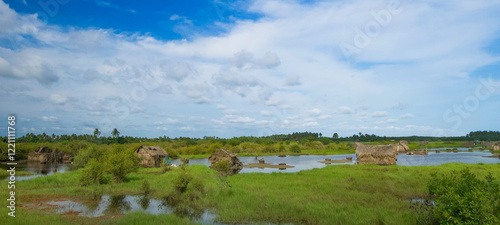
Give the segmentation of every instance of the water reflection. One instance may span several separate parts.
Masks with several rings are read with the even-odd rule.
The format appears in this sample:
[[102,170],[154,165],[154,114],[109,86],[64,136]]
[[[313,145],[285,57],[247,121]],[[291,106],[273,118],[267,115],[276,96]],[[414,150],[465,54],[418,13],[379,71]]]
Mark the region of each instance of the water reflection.
[[[457,153],[441,151],[441,153],[437,153],[431,150],[442,150],[448,148],[442,148],[438,149],[428,149],[430,150],[428,155],[413,155],[399,154],[397,157],[397,165],[408,166],[435,165],[439,165],[447,163],[467,163],[471,164],[482,163],[494,164],[500,162],[499,158],[491,158],[485,157],[493,155],[488,151],[483,151],[475,149],[471,152],[467,150],[470,148],[456,148],[459,150]],[[333,161],[345,159],[348,157],[352,157],[353,161],[344,163],[332,163],[329,165],[344,164],[354,164],[357,159],[355,154],[345,154],[343,155],[330,155],[326,156],[322,155],[307,155],[282,157],[276,156],[259,156],[259,158],[264,158],[266,163],[274,164],[285,163],[287,165],[296,166],[293,168],[288,168],[285,170],[280,170],[277,168],[253,168],[245,167],[238,173],[249,173],[253,172],[268,173],[277,172],[290,173],[317,168],[321,168],[328,165],[318,162],[325,159],[325,157],[332,159]],[[206,159],[192,159],[189,161],[189,165],[203,165],[210,166],[210,162]],[[258,159],[254,157],[238,157],[243,164],[247,165],[251,163],[258,163]],[[180,163],[174,160],[173,163]]]
[[[74,169],[74,166],[72,164],[52,163],[46,164],[42,164],[38,162],[33,162],[27,161],[29,162],[21,162],[16,165],[16,171],[25,171],[33,173],[35,175],[23,176],[16,176],[16,180],[19,181],[32,179],[37,177],[44,176],[52,175],[57,172],[59,173],[63,173]],[[4,164],[0,164],[0,168],[7,170],[9,170],[11,166]]]
[[75,202],[70,200],[45,202],[47,204],[57,206],[56,212],[63,214],[69,212],[78,212],[78,215],[84,217],[97,217],[116,214],[126,214],[131,212],[138,211],[156,215],[163,214],[174,214],[180,217],[190,218],[194,222],[205,224],[220,224],[215,222],[214,223],[215,215],[204,209],[193,209],[189,207],[177,207],[170,204],[166,199],[162,200],[141,196],[121,195],[115,196],[103,195],[100,201],[91,201],[84,203]]

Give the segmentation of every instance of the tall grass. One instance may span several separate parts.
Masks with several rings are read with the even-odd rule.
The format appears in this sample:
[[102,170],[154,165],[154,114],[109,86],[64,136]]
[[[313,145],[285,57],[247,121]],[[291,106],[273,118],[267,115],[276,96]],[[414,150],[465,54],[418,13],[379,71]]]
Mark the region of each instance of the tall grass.
[[[489,172],[500,175],[500,166],[493,164],[468,164],[454,163],[437,166],[421,166],[417,167],[361,165],[338,165],[294,173],[274,173],[270,174],[252,173],[234,175],[226,178],[231,187],[222,188],[216,172],[205,166],[196,165],[185,168],[195,182],[188,183],[185,195],[188,199],[191,195],[190,190],[197,189],[190,184],[204,187],[202,192],[191,192],[197,195],[195,205],[206,208],[213,208],[221,221],[236,223],[257,223],[261,222],[305,224],[372,224],[376,223],[395,224],[410,224],[409,199],[421,197],[427,194],[426,184],[434,171],[449,172],[467,167],[480,176],[484,176]],[[175,168],[165,173],[161,173],[161,168],[141,168],[137,172],[129,173],[127,182],[101,185],[80,186],[78,180],[80,170],[18,182],[16,186],[19,199],[18,204],[49,201],[56,198],[72,198],[81,199],[89,198],[96,194],[121,195],[125,194],[140,195],[144,194],[143,181],[148,180],[150,197],[161,199],[176,192],[175,181],[181,173],[181,169]],[[141,221],[147,224],[155,224],[162,220],[187,224],[189,221],[170,215],[157,216],[140,213],[133,213],[118,219],[106,219],[96,224],[135,224]],[[41,214],[37,211],[19,208],[20,215],[31,218],[18,219],[30,225],[34,216],[39,224],[67,224],[74,220],[78,223],[94,224],[97,220]],[[7,185],[0,187],[0,197],[7,198]],[[1,206],[2,221],[7,211]]]

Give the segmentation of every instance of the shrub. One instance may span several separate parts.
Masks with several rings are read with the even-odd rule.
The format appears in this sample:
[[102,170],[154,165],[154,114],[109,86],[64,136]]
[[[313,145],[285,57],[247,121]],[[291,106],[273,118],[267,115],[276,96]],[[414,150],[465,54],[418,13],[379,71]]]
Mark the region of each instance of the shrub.
[[108,182],[103,180],[105,174],[112,174],[114,182],[124,182],[126,174],[135,170],[138,168],[138,159],[132,152],[127,150],[122,146],[117,146],[106,150],[93,146],[82,150],[80,154],[75,159],[75,164],[80,167],[84,167],[80,180],[83,185],[96,184],[103,184]]
[[142,183],[142,191],[143,191],[145,196],[149,195],[151,193],[151,189],[150,184],[148,180],[144,180]]
[[122,146],[117,146],[107,151],[107,154],[104,155],[104,159],[106,168],[106,172],[113,175],[113,180],[118,183],[125,181],[125,176],[130,172],[135,171],[138,167],[138,158],[134,155],[132,151],[128,151]]
[[189,183],[191,182],[192,178],[191,174],[187,172],[185,168],[181,166],[181,170],[178,176],[173,182],[175,190],[180,194],[185,192],[187,188]]
[[294,153],[300,153],[301,151],[300,147],[296,144],[295,144],[290,147],[290,151]]
[[91,146],[80,150],[78,154],[74,157],[74,161],[73,164],[77,167],[82,168],[86,166],[88,162],[92,159],[97,159],[101,157],[103,153],[103,152],[99,147],[95,146]]
[[87,163],[86,167],[82,169],[79,180],[82,185],[87,186],[85,185],[100,184],[104,184],[108,183],[108,181],[105,176],[104,168],[103,168],[102,164],[95,159],[92,159]]
[[213,169],[219,172],[219,176],[220,175],[224,176],[229,174],[230,172],[231,167],[231,163],[227,160],[223,160],[218,162],[213,165],[212,166]]
[[432,178],[427,185],[429,193],[434,199],[435,204],[434,217],[434,221],[440,224],[500,224],[500,201],[499,186],[493,182],[494,178],[492,177],[491,173],[487,175],[485,181],[479,179],[467,168],[458,173],[454,172],[449,175],[442,175],[440,178],[436,173],[432,174]]

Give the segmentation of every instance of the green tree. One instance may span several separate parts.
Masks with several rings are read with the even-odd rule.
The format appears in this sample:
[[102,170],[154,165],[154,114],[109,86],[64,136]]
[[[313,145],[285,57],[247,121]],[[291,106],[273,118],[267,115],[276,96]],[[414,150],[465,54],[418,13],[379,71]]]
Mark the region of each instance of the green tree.
[[112,132],[112,136],[116,138],[119,137],[120,133],[117,129],[118,128],[114,128]]
[[338,133],[334,133],[333,135],[333,139],[338,139],[339,137]]
[[138,167],[138,159],[133,153],[133,151],[127,151],[124,146],[120,145],[115,147],[114,147],[109,150],[104,154],[103,159],[104,164],[106,168],[106,172],[112,175],[115,182],[118,183],[125,181],[126,175],[130,172],[135,171]]
[[301,151],[300,147],[296,144],[295,144],[290,147],[290,151],[296,153],[300,153]]
[[101,136],[101,130],[100,132],[98,128],[95,128],[94,133],[93,133],[96,140],[100,134]]
[[500,200],[499,185],[495,183],[491,173],[487,175],[485,181],[479,179],[471,172],[468,167],[458,173],[454,172],[449,175],[443,175],[439,178],[436,173],[432,174],[432,178],[427,185],[430,194],[434,199],[435,204],[434,215],[434,220],[439,224],[500,224]]

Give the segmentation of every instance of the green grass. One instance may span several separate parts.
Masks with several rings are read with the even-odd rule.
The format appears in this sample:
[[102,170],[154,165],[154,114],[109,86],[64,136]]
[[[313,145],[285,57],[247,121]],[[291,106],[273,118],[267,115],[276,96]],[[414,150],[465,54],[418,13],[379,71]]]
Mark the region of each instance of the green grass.
[[[448,173],[454,170],[459,171],[467,166],[482,179],[489,171],[495,175],[500,173],[500,164],[472,164],[452,163],[438,166],[420,166],[416,167],[363,165],[336,165],[295,173],[274,173],[270,174],[254,173],[239,174],[227,178],[231,187],[222,188],[216,172],[205,166],[196,165],[187,167],[188,172],[204,186],[205,194],[194,204],[213,209],[221,221],[233,223],[262,223],[266,222],[304,224],[410,224],[409,199],[427,195],[426,186],[432,172]],[[174,181],[181,171],[177,168],[162,174],[160,168],[141,168],[137,172],[129,174],[127,183],[98,185],[83,187],[77,183],[80,170],[16,182],[18,205],[33,202],[44,202],[56,198],[70,198],[83,199],[98,194],[118,195],[123,194],[138,195],[142,194],[141,188],[143,180],[148,180],[152,189],[151,198],[162,198],[174,192]],[[158,216],[141,213],[132,213],[119,218],[104,218],[102,221],[78,217],[68,217],[20,208],[16,218],[6,218],[7,207],[0,207],[0,221],[10,221],[6,224],[54,224],[160,224],[164,221],[173,224],[190,224],[189,220],[183,219],[173,215],[162,215]],[[0,187],[0,198],[7,198],[6,184]]]
[[[18,176],[25,176],[34,175],[33,173],[26,171],[17,171],[16,169],[15,175]],[[0,176],[10,176],[10,172],[7,172],[7,170],[3,169],[0,168]]]

